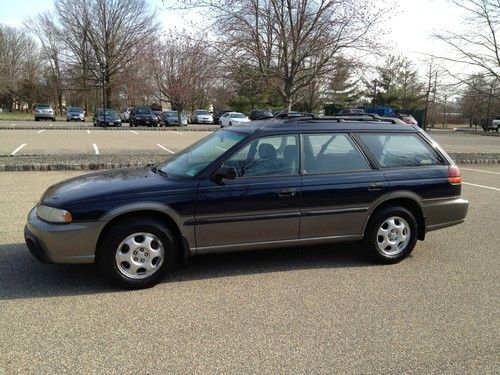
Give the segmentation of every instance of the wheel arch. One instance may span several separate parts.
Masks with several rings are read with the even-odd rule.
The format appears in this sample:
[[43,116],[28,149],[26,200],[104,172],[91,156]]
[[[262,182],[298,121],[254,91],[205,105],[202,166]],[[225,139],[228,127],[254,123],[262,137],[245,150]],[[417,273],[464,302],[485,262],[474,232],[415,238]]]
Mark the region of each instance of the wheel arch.
[[189,244],[194,240],[194,228],[192,233],[183,233],[180,228],[179,221],[173,218],[177,216],[168,211],[174,211],[166,206],[160,205],[161,207],[156,206],[156,204],[150,205],[145,205],[139,204],[139,208],[135,203],[133,206],[123,207],[105,215],[104,220],[106,223],[100,232],[95,249],[96,257],[106,233],[117,223],[129,220],[133,218],[143,217],[156,219],[165,224],[173,233],[178,242],[178,248],[181,253],[182,259],[186,260],[192,254],[191,249],[195,247]]
[[399,206],[408,209],[415,217],[417,223],[418,239],[424,241],[426,232],[425,217],[419,197],[409,191],[408,194],[404,193],[396,194],[387,196],[378,202],[371,208],[363,229],[363,233],[365,233],[367,227],[374,213],[387,207],[394,206]]

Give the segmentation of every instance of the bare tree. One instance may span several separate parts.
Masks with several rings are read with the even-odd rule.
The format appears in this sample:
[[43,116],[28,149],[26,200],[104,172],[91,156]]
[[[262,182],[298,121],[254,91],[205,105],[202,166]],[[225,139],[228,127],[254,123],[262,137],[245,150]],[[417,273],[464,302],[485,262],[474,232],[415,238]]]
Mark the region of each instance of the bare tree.
[[62,47],[60,41],[60,32],[53,20],[50,12],[46,11],[33,18],[26,21],[25,25],[29,30],[33,32],[40,42],[42,53],[48,62],[54,83],[56,93],[58,110],[62,115],[63,105],[63,84],[61,54]]
[[[468,66],[473,68],[476,72],[500,79],[500,50],[499,46],[500,28],[500,0],[451,0],[452,3],[463,10],[467,16],[463,21],[464,25],[464,32],[443,31],[435,34],[435,37],[450,47],[453,53],[445,56],[439,56],[440,59],[457,63],[463,66]],[[458,74],[452,74],[462,82],[466,84],[471,84],[471,81]]]
[[243,0],[239,1],[229,0],[191,0],[183,3],[188,7],[204,7],[211,11],[214,31],[218,37],[219,46],[224,53],[220,54],[227,64],[237,67],[249,63],[257,67],[266,84],[275,88],[281,96],[285,107],[290,109],[293,100],[301,90],[332,70],[331,60],[341,51],[350,48],[373,47],[374,43],[368,43],[368,33],[373,29],[379,14],[368,11],[375,8],[368,0]]
[[92,47],[89,41],[89,33],[92,17],[86,13],[88,10],[88,0],[56,0],[55,3],[56,14],[60,32],[59,36],[60,42],[64,45],[63,56],[68,79],[71,79],[71,85],[66,85],[66,92],[78,92],[85,111],[88,110],[91,90],[96,84],[97,77],[93,76],[91,70],[93,55]]
[[152,60],[154,76],[159,92],[169,101],[173,109],[178,112],[178,123],[181,124],[181,117],[182,111],[190,105],[194,104],[206,90],[214,68],[213,63],[213,59],[206,49],[205,43],[181,35],[169,38],[155,47],[155,58]]
[[37,52],[37,47],[33,40],[24,32],[15,28],[0,25],[0,94],[3,104],[7,106],[11,112],[14,110],[15,102],[19,95],[19,82],[23,76],[24,72],[29,64],[30,60]]
[[124,72],[134,60],[143,60],[147,58],[150,44],[156,39],[159,26],[155,15],[143,0],[56,0],[56,10],[62,31],[61,35],[68,51],[68,62],[80,67],[83,89],[87,91],[89,82],[99,83],[103,85],[106,99],[106,106],[110,106],[117,96],[115,82],[118,76]]

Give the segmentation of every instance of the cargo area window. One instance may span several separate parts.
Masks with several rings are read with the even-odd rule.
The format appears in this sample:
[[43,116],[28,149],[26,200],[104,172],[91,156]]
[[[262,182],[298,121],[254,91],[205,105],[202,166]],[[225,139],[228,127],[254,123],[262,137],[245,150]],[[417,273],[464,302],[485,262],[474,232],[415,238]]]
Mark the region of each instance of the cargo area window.
[[359,139],[368,149],[373,156],[382,167],[399,167],[418,166],[443,165],[444,161],[439,155],[416,134],[359,134]]

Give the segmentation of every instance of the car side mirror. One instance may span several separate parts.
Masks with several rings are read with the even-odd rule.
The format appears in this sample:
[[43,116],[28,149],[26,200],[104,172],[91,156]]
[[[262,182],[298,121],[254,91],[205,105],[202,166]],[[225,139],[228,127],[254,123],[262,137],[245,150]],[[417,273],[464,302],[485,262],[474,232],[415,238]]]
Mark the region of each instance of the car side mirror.
[[230,179],[232,180],[236,178],[237,174],[235,167],[223,166],[214,172],[213,177],[214,181],[219,182],[220,182],[224,179]]

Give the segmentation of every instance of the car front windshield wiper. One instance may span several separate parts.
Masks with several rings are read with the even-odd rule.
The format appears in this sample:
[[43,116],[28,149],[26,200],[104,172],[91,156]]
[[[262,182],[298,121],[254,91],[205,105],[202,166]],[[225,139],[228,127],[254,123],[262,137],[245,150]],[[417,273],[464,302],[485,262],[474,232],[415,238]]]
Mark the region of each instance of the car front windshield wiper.
[[168,177],[166,172],[165,172],[161,169],[159,169],[155,166],[154,166],[150,169],[155,173],[157,173],[165,177]]

